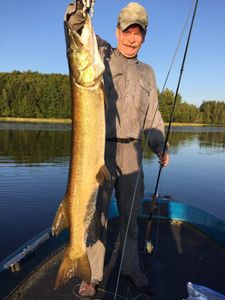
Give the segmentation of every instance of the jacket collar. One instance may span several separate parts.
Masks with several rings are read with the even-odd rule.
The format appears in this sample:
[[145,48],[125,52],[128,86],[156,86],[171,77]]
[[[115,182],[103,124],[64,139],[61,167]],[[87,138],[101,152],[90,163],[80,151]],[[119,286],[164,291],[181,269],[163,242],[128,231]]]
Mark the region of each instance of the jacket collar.
[[117,48],[115,48],[111,57],[110,62],[110,68],[112,76],[115,76],[124,74],[123,68],[124,69],[125,69],[130,65],[138,64],[138,61],[137,56],[133,58],[127,58],[123,56]]

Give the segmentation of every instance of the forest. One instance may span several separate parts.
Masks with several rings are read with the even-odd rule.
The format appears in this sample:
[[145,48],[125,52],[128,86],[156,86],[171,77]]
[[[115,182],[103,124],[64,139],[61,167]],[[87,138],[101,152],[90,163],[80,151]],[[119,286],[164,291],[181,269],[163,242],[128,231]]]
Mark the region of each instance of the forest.
[[[37,72],[28,71],[24,72],[14,71],[10,73],[0,72],[0,117],[35,118],[71,118],[71,104],[69,80],[68,75],[58,74],[44,74]],[[203,100],[202,104],[198,107],[183,100],[181,95],[177,95],[176,106],[172,121],[182,123],[207,124],[213,126],[225,126],[225,102],[222,100]],[[161,94],[158,90],[159,100],[159,105],[161,113],[165,122],[169,122],[174,100],[174,92],[169,89],[165,89]]]

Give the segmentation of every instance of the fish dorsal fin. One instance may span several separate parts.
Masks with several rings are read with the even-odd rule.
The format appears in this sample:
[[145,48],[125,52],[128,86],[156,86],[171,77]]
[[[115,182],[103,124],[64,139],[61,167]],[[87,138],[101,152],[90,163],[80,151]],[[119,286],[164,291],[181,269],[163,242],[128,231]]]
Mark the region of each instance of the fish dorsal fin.
[[106,166],[104,164],[100,169],[97,175],[96,176],[97,181],[100,185],[101,187],[103,184],[104,180],[109,181],[107,182],[111,181],[111,176]]

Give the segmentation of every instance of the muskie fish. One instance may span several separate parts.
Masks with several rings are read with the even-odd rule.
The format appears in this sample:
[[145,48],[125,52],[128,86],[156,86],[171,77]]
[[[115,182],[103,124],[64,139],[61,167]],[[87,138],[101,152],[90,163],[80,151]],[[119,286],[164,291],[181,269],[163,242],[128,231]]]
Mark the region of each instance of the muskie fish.
[[52,233],[56,235],[65,228],[69,227],[70,234],[69,243],[65,251],[64,257],[59,269],[55,285],[55,289],[72,277],[77,276],[90,283],[91,273],[90,265],[86,251],[86,239],[89,226],[95,216],[96,207],[96,200],[99,186],[105,179],[109,180],[109,174],[104,164],[105,131],[104,100],[103,84],[102,75],[104,71],[104,65],[100,57],[97,45],[96,37],[91,23],[91,19],[88,14],[81,35],[75,32],[65,22],[65,29],[67,45],[67,53],[70,76],[72,104],[72,145],[67,189],[64,198],[57,211],[52,227]]

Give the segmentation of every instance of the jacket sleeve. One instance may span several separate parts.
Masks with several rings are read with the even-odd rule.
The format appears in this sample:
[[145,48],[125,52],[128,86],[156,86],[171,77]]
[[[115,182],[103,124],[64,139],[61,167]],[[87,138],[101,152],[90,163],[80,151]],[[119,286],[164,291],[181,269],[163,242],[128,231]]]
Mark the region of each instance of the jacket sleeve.
[[150,68],[149,72],[150,88],[149,101],[148,112],[147,110],[144,126],[144,131],[145,135],[148,140],[148,143],[150,147],[157,155],[163,150],[165,142],[165,129],[163,120],[158,106],[158,97],[156,83],[154,72],[152,68]]
[[105,65],[106,64],[108,60],[109,61],[110,58],[113,51],[113,50],[112,46],[108,42],[101,38],[97,35],[96,38],[97,36],[97,41],[100,55]]
[[85,18],[83,14],[83,6],[81,2],[77,1],[74,3],[70,3],[67,8],[64,17],[64,21],[68,23],[71,28],[75,31],[79,33],[79,32],[83,27],[85,22]]
[[[83,14],[83,6],[81,2],[77,0],[77,2],[69,4],[66,10],[64,18],[64,21],[67,22],[72,29],[80,34],[85,22],[85,18]],[[100,54],[103,61],[104,62],[109,58],[113,50],[113,49],[109,43],[101,38],[97,35],[97,41],[99,49]]]

